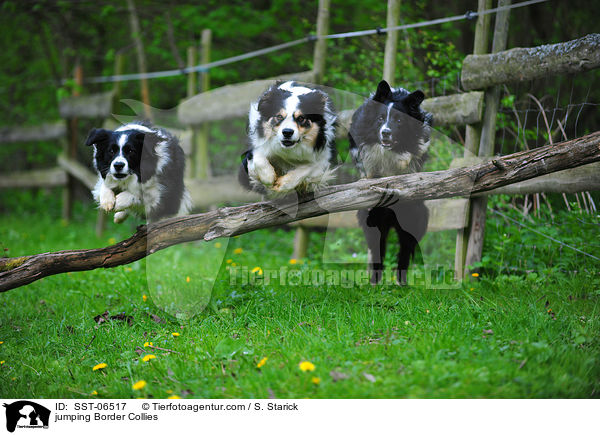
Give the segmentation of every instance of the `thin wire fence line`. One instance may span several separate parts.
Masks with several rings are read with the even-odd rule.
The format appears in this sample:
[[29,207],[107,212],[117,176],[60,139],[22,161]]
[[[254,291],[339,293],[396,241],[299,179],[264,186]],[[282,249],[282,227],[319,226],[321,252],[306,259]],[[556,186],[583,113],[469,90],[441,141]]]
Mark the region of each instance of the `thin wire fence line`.
[[411,29],[452,22],[468,19],[467,20],[473,19],[479,16],[498,12],[531,5],[548,1],[549,0],[531,0],[511,5],[484,10],[482,13],[469,11],[462,15],[458,15],[415,23],[396,26],[385,28],[380,28],[368,30],[334,34],[321,37],[323,39],[337,39],[386,33],[390,31]]
[[[308,36],[292,41],[234,56],[205,64],[201,64],[191,67],[146,73],[140,73],[116,75],[112,76],[97,76],[84,79],[84,83],[107,83],[146,79],[161,78],[179,75],[183,75],[195,72],[205,72],[212,68],[222,66],[260,56],[319,39],[338,39],[386,33],[390,31],[411,29],[462,20],[469,20],[475,18],[480,15],[495,13],[499,11],[508,10],[545,2],[550,0],[530,0],[506,6],[485,10],[481,12],[475,12],[469,11],[465,14],[391,27],[352,32],[341,33],[321,36]],[[63,83],[67,82],[66,78]]]
[[239,55],[201,65],[174,70],[169,70],[146,73],[127,74],[111,76],[101,76],[88,78],[83,82],[92,83],[103,83],[127,81],[144,79],[160,78],[188,74],[194,72],[205,72],[212,68],[229,64],[255,57],[298,45],[307,42],[312,38],[305,37],[300,39]]
[[571,245],[565,243],[539,231],[534,228],[529,226],[522,223],[517,220],[510,217],[501,212],[494,209],[491,209],[492,212],[504,218],[509,220],[518,225],[526,229],[544,237],[567,248],[571,249],[584,255],[592,258],[600,262],[600,258],[579,249]]

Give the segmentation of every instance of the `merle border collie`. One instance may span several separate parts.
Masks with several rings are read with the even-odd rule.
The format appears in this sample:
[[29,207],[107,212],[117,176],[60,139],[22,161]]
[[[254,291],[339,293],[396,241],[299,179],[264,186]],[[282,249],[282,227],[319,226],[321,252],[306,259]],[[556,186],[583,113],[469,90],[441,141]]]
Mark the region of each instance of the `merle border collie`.
[[331,99],[326,92],[291,81],[277,83],[265,91],[250,107],[248,128],[249,148],[243,155],[243,159],[238,176],[239,181],[245,188],[272,196],[282,195],[295,190],[301,193],[313,191],[320,186],[326,185],[333,177],[337,155],[335,145],[335,129],[336,117]]
[[[402,88],[392,89],[386,81],[381,81],[378,86],[376,92],[359,107],[354,114],[349,132],[350,152],[354,162],[363,178],[376,178],[403,174],[420,170],[426,157],[428,148],[432,115],[420,108],[425,95],[419,90],[412,93]],[[371,275],[371,283],[376,284],[381,280],[386,249],[386,243],[389,231],[393,228],[398,232],[399,250],[397,260],[397,278],[400,283],[406,283],[406,272],[420,240],[426,232],[429,214],[423,201],[400,202],[393,198],[385,198],[381,206],[359,210],[357,216],[368,246],[368,264]]]
[[191,200],[183,181],[185,165],[184,153],[176,137],[165,130],[143,122],[132,122],[124,125],[113,131],[100,128],[91,130],[85,144],[94,146],[93,163],[98,175],[98,181],[92,193],[100,208],[108,212],[115,211],[114,222],[121,223],[131,214],[141,217],[146,217],[150,223],[165,217],[173,215],[187,214],[191,207]]

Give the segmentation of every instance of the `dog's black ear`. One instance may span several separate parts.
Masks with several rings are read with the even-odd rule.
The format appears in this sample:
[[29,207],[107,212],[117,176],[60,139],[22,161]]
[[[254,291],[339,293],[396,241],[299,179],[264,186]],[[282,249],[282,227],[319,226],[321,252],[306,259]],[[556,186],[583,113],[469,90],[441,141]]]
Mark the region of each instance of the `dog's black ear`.
[[130,135],[130,140],[138,150],[142,150],[144,144],[145,134],[144,132],[135,132]]
[[277,111],[281,108],[281,100],[281,92],[278,88],[278,85],[273,85],[268,89],[260,96],[256,106],[259,113],[264,116],[268,118],[275,115]]
[[299,96],[299,108],[302,113],[310,118],[312,114],[313,115],[321,114],[324,112],[328,96],[323,91],[316,91],[307,93]]
[[99,129],[94,128],[90,131],[86,140],[85,143],[86,146],[91,146],[89,145],[105,142],[109,137],[110,132],[107,130],[101,128]]
[[373,98],[374,101],[382,102],[386,99],[391,96],[392,92],[390,86],[387,81],[383,80],[378,84],[377,90]]
[[404,100],[405,104],[409,107],[416,108],[422,103],[425,97],[423,92],[419,90],[417,90],[406,96]]

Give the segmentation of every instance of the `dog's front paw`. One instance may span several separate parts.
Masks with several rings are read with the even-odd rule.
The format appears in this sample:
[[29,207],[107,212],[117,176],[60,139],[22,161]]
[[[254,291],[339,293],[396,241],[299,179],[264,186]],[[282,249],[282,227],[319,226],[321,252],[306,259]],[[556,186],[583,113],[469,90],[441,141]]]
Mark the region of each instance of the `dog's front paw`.
[[119,224],[125,221],[129,215],[126,211],[120,211],[116,212],[113,219],[115,224]]
[[273,168],[269,166],[265,166],[260,168],[256,171],[256,175],[258,179],[263,185],[267,186],[271,186],[275,183],[276,179],[276,174]]
[[100,208],[108,212],[112,211],[115,205],[115,196],[112,190],[106,189],[101,192],[101,194],[99,200],[99,204]]
[[294,190],[298,185],[299,181],[296,177],[292,176],[289,173],[285,175],[278,178],[273,185],[273,190],[280,192],[288,192]]
[[114,207],[115,211],[122,211],[127,209],[131,207],[136,203],[135,197],[131,193],[127,192],[122,192],[117,195],[115,200]]

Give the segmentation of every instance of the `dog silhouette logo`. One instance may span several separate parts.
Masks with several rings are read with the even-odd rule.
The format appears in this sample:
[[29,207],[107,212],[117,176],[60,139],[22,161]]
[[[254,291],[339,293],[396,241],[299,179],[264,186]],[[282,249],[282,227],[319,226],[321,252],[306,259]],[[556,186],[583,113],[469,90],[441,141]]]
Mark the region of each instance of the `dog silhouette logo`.
[[16,427],[23,428],[48,428],[51,411],[43,406],[31,401],[22,400],[8,404],[2,404],[6,409],[6,425],[8,432],[14,432]]

